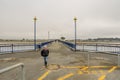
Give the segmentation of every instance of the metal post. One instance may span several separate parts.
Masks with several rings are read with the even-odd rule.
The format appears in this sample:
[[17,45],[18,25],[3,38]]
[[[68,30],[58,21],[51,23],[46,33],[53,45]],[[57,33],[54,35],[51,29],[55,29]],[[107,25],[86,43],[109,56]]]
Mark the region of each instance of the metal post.
[[22,70],[22,74],[21,72],[22,76],[22,80],[25,80],[25,74],[24,65],[21,66]]
[[84,43],[83,45],[83,52],[84,50]]
[[0,54],[2,52],[1,45],[0,47]]
[[117,53],[117,47],[115,47],[115,53]]
[[13,48],[14,46],[15,45],[11,44],[12,50],[12,54],[14,52]]
[[48,42],[50,39],[50,32],[48,30]]
[[24,65],[23,63],[19,63],[19,64],[14,65],[0,70],[0,74],[7,72],[21,66],[22,73],[21,74],[21,80],[25,80],[25,76]]
[[120,66],[120,54],[118,52],[118,66]]
[[90,65],[90,53],[88,53],[88,68]]
[[74,20],[75,28],[75,52],[76,50],[76,37],[77,39],[76,34],[77,36],[76,31],[76,24],[77,18],[75,16]]
[[37,18],[35,16],[34,18],[34,49],[36,52],[36,22]]
[[97,43],[96,46],[96,53],[98,51],[97,47]]

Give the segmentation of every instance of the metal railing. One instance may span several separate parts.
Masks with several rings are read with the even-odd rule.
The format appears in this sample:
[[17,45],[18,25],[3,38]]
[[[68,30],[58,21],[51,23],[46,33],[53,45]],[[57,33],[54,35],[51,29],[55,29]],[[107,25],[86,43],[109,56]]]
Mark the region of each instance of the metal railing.
[[21,52],[30,50],[34,50],[34,45],[32,44],[0,44],[0,54],[9,53],[17,52]]
[[74,50],[75,48],[75,44],[68,42],[59,40],[59,42],[63,43],[64,44],[70,48],[70,49]]
[[118,54],[118,66],[120,66],[120,54]]
[[[83,53],[82,55],[85,59],[87,62],[87,66],[98,66],[102,65],[103,66],[108,65],[106,66],[110,65],[109,66],[111,65],[112,66],[116,66],[120,67],[120,54],[107,54],[97,53],[89,52],[85,52],[87,53]],[[93,62],[96,61],[98,62],[95,64],[91,62]],[[103,63],[104,63],[104,64],[103,65]]]
[[[85,51],[92,52],[90,51],[94,52],[92,51],[97,52],[102,52],[109,53],[116,54],[120,53],[120,44],[102,44],[96,43],[98,44],[91,44],[84,43],[76,45],[76,50]],[[75,45],[72,43],[64,41],[58,41],[61,42],[66,45],[70,48],[72,48],[74,50],[75,49]]]
[[[82,44],[78,44],[76,47],[76,48],[78,51],[82,51],[84,53],[82,54],[83,56],[87,62],[86,66],[87,65],[90,66],[95,65],[93,66],[100,65],[109,65],[120,66],[120,44],[109,44],[105,43],[107,44],[95,43],[90,43],[92,44],[85,43],[80,43]],[[74,51],[74,44],[69,42],[61,41],[59,41],[66,45],[70,48],[72,48]],[[92,62],[97,61],[97,63],[95,64]],[[102,53],[106,53],[107,54],[102,54]]]
[[0,70],[0,74],[2,74],[9,71],[19,67],[21,67],[21,72],[22,70],[21,76],[21,80],[25,80],[25,75],[24,64],[23,63],[19,63],[19,64],[14,65]]
[[102,52],[109,53],[116,54],[120,53],[120,45],[112,44],[81,44],[77,45],[77,50],[86,51],[91,51],[98,52]]
[[39,44],[37,44],[37,48],[42,48],[42,47],[51,43],[54,42],[53,40],[51,41],[43,42]]
[[[93,52],[91,53],[86,54],[87,59],[88,63],[87,65],[89,66],[94,64],[91,63],[91,61],[92,59],[93,61],[96,55],[96,61],[97,59],[98,63],[101,63],[101,61],[105,62],[105,60],[107,64],[108,63],[110,65],[120,66],[120,45],[118,44],[81,44],[77,45],[77,50],[79,50],[85,52],[83,51]],[[101,52],[103,53],[107,53],[105,54],[101,54]],[[103,56],[106,55],[108,56]],[[96,53],[93,53],[94,52]]]
[[[27,51],[34,50],[34,44],[0,44],[0,54],[11,53],[18,52],[22,52]],[[55,41],[49,41],[47,42],[43,42],[39,44],[36,45],[37,49],[40,48],[41,48],[45,45],[47,45]]]

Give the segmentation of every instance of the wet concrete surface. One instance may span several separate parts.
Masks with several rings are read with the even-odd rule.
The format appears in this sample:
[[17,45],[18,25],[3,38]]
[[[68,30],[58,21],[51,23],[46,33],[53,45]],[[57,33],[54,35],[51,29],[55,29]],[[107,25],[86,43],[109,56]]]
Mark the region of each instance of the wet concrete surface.
[[[101,53],[84,52],[80,51],[76,52],[72,51],[61,43],[55,42],[51,44],[48,47],[50,51],[50,54],[48,58],[48,67],[50,68],[45,68],[44,66],[43,59],[40,55],[40,51],[33,51],[29,52],[17,53],[10,54],[0,55],[0,69],[19,63],[23,63],[25,64],[26,80],[120,80],[120,75],[119,77],[120,72],[120,68],[117,65],[117,55],[113,55]],[[19,68],[2,74],[0,74],[0,80],[20,80],[21,76],[21,73]],[[90,55],[89,62],[89,68],[88,65],[88,54]],[[9,58],[13,58],[13,61],[12,59],[10,60]],[[54,65],[59,65],[59,67],[57,66]]]

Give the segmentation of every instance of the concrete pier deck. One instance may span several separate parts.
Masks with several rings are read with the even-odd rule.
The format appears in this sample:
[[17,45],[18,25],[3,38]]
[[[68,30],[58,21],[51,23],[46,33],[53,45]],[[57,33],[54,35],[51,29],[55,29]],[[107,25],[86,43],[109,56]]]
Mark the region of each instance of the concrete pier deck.
[[[54,42],[48,46],[49,50],[50,50],[50,54],[48,58],[48,66],[46,69],[44,66],[43,59],[40,55],[40,51],[33,51],[29,52],[17,53],[10,54],[0,55],[0,69],[19,63],[23,63],[25,64],[26,80],[119,80],[120,78],[119,73],[120,75],[120,67],[117,66],[117,55],[113,55],[101,53],[97,53],[87,52],[78,51],[76,52],[72,51],[61,43],[57,42]],[[0,74],[0,80],[20,80],[20,72],[19,69],[14,69],[16,70],[13,70],[3,74]],[[88,54],[90,54],[89,57],[89,67],[88,64]],[[17,79],[18,77],[19,79]]]

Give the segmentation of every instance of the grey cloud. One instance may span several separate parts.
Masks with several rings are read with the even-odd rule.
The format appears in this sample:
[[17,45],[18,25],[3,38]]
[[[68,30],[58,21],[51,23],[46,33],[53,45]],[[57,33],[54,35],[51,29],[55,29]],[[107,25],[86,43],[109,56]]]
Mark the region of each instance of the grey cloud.
[[53,38],[56,37],[56,38],[62,35],[64,35],[69,38],[74,38],[74,23],[73,19],[75,15],[78,18],[77,23],[78,38],[84,38],[108,36],[116,36],[120,37],[120,31],[119,33],[120,25],[120,9],[119,11],[120,5],[120,0],[11,0],[13,1],[5,0],[0,0],[0,7],[1,11],[0,20],[0,36],[4,36],[4,38],[7,34],[11,34],[11,38],[12,37],[19,35],[21,36],[18,38],[27,37],[28,37],[27,35],[32,35],[28,38],[33,38],[33,16],[37,16],[38,20],[37,21],[37,34],[38,38],[47,38],[47,32],[50,31],[51,31],[51,35],[53,32]]

